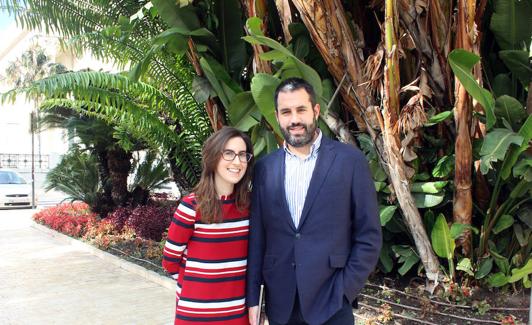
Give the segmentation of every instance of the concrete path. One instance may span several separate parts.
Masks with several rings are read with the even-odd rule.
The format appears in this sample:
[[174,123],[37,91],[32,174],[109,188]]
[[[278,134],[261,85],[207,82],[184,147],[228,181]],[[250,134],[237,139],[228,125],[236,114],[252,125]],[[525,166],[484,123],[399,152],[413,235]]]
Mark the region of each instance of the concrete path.
[[0,324],[115,324],[173,324],[175,292],[111,264],[93,255],[31,227],[31,216],[35,210],[0,210]]

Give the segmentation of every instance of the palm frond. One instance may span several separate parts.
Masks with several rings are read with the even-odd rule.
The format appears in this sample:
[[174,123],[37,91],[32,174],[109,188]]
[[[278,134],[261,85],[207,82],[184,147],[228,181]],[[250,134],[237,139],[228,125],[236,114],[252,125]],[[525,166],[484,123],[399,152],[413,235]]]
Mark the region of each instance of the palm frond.
[[53,189],[66,193],[68,197],[72,201],[77,200],[82,201],[92,206],[97,202],[98,195],[101,190],[101,184],[98,172],[98,165],[97,161],[93,156],[78,150],[74,150],[63,157],[61,161],[58,165],[48,172],[46,179],[46,191]]

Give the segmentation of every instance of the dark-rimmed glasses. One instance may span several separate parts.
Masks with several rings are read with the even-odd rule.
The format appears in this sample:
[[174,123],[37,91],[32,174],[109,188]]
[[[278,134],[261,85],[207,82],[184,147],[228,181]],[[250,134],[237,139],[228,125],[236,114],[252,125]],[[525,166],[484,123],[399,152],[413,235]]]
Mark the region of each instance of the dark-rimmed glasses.
[[227,149],[222,151],[222,158],[227,161],[234,161],[235,157],[238,156],[240,162],[245,163],[249,162],[253,156],[252,154],[244,151],[239,152],[238,154],[232,150]]

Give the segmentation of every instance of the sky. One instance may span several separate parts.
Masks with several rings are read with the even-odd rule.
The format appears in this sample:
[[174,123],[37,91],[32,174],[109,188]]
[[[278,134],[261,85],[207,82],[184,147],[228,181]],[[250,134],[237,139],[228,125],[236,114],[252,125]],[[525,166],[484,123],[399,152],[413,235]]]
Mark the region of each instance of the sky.
[[0,10],[0,30],[4,30],[6,28],[12,23],[14,22],[14,18],[10,16],[9,15],[7,12]]

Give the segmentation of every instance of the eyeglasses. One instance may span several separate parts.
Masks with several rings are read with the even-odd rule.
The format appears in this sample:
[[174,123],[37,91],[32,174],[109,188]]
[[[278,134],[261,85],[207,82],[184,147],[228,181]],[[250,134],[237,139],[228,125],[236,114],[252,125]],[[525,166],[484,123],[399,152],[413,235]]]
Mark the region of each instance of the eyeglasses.
[[238,156],[240,162],[245,163],[249,162],[253,156],[251,153],[246,152],[242,151],[237,154],[237,153],[232,150],[227,149],[222,151],[222,158],[227,161],[234,161],[235,157]]

